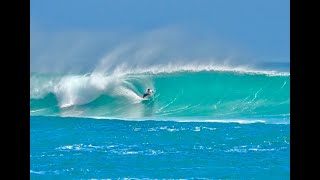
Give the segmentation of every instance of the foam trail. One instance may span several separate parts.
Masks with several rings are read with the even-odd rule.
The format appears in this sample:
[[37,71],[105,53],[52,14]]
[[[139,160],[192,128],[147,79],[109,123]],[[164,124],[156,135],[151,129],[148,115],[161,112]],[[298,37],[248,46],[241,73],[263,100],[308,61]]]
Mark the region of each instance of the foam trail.
[[258,93],[262,90],[262,88],[258,90],[255,94],[253,99],[249,102],[247,103],[252,103],[256,98]]
[[161,110],[167,107],[175,101],[176,101],[177,98],[173,98],[175,99],[173,100],[169,103],[159,109],[158,112],[161,112]]
[[282,85],[280,89],[282,89],[286,84],[286,80],[283,85]]

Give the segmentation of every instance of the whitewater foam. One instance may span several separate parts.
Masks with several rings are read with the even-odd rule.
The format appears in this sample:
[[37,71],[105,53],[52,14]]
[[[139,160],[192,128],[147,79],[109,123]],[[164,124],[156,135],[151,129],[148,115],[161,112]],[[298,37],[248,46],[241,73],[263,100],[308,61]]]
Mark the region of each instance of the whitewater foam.
[[206,123],[229,123],[248,124],[258,123],[273,124],[289,124],[286,122],[275,122],[266,120],[258,119],[195,119],[188,119],[174,118],[174,117],[169,119],[167,118],[141,118],[137,119],[131,118],[122,118],[108,117],[90,116],[87,116],[83,117],[73,117],[76,118],[87,118],[101,120],[111,120],[130,121],[167,121],[171,122],[188,123],[197,123],[197,122],[201,123],[205,122]]

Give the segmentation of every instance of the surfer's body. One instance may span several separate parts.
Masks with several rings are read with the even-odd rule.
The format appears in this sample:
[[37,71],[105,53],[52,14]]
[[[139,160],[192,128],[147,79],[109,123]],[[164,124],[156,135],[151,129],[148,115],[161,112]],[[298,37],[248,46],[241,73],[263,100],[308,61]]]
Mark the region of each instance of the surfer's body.
[[143,93],[143,98],[144,98],[151,95],[153,92],[154,94],[154,91],[150,89],[147,89],[147,91],[144,95]]

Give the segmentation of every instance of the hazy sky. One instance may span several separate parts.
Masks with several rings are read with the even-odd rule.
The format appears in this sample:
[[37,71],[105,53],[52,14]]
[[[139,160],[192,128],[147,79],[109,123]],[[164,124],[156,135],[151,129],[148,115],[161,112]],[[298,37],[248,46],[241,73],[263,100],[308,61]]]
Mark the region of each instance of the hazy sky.
[[[159,45],[163,56],[164,52],[170,52],[170,57],[177,56],[205,56],[214,58],[218,57],[236,56],[254,59],[258,61],[276,61],[289,62],[290,38],[290,4],[290,0],[96,0],[92,1],[84,0],[31,0],[31,70],[61,68],[63,63],[66,68],[76,67],[76,64],[91,66],[114,48],[129,43],[140,43],[140,51],[146,50],[151,52],[147,47],[152,47],[152,52],[157,51]],[[127,51],[127,56],[131,56]]]

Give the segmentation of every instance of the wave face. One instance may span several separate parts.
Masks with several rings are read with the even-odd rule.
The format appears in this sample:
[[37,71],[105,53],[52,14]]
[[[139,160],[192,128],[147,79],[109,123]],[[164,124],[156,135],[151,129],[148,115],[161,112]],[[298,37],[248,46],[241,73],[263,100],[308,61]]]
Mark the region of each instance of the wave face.
[[[289,123],[290,117],[290,74],[265,73],[232,71],[203,70],[197,71],[182,70],[184,71],[156,72],[141,71],[139,72],[104,74],[104,73],[78,74],[48,74],[30,73],[30,115],[85,117],[123,119],[141,120],[145,119],[164,120],[168,120],[172,119],[184,121],[240,121],[244,120],[251,121],[258,120],[279,123]],[[148,87],[152,89],[156,92],[148,101],[141,98],[141,97]]]

